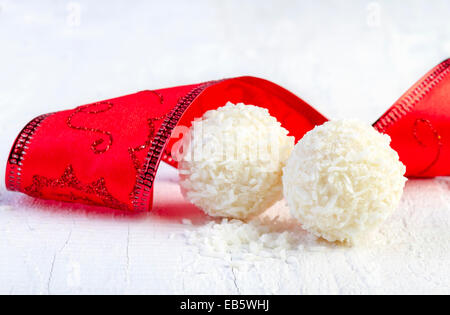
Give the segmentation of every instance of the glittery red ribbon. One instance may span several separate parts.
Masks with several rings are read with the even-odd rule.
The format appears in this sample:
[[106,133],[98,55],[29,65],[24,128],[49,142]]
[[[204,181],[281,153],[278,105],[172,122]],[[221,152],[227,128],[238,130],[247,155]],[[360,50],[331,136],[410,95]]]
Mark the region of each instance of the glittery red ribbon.
[[[152,209],[153,183],[161,160],[176,167],[178,162],[171,156],[178,148],[181,133],[189,127],[194,119],[202,116],[205,111],[223,106],[227,102],[251,104],[267,108],[297,140],[314,127],[325,122],[326,118],[306,103],[288,91],[268,81],[252,77],[242,77],[151,91],[147,91],[79,107],[73,110],[59,112],[38,117],[28,124],[20,133],[14,144],[7,164],[6,185],[9,190],[22,192],[34,197],[103,206],[129,211],[146,211]],[[445,162],[450,160],[450,60],[446,60],[424,77],[409,91],[383,116],[374,125],[376,129],[391,135],[393,148],[397,150],[402,161],[407,165],[407,175],[422,177],[444,175],[450,175],[450,167]]]

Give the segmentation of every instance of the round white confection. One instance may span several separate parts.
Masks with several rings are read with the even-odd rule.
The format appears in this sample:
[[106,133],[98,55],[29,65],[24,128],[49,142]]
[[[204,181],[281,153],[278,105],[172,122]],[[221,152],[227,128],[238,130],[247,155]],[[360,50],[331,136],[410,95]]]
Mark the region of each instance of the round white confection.
[[211,216],[245,219],[259,214],[282,198],[282,170],[293,149],[295,141],[274,117],[270,115],[267,109],[251,105],[227,103],[225,106],[205,113],[201,120],[194,121],[188,135],[189,143],[185,145],[182,159],[179,164],[179,169],[181,189],[185,198]]
[[304,229],[331,242],[338,241],[352,244],[365,234],[370,232],[384,222],[398,206],[406,180],[404,176],[406,168],[399,160],[399,156],[390,146],[390,136],[378,133],[373,127],[354,121],[333,121],[317,127],[305,135],[297,144],[283,171],[283,181],[284,195],[291,212],[300,222]]

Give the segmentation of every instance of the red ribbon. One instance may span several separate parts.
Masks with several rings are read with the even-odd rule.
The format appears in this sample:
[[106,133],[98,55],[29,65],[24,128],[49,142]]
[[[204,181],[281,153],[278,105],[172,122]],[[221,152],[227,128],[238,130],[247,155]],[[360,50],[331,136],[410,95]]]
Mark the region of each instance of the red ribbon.
[[[180,137],[190,126],[193,120],[202,116],[205,111],[218,108],[227,102],[251,104],[267,108],[297,140],[317,125],[323,124],[327,119],[298,97],[274,83],[254,77],[242,77],[231,79],[143,92],[78,107],[72,110],[43,115],[30,122],[20,133],[14,144],[7,164],[6,185],[9,190],[18,191],[39,198],[97,205],[129,211],[146,211],[152,209],[153,183],[161,160],[176,167],[178,162],[171,156],[179,149]],[[447,163],[450,159],[450,59],[435,68],[417,83],[374,124],[375,129],[391,135],[393,147],[407,167],[407,176],[425,177],[450,175],[450,168]]]

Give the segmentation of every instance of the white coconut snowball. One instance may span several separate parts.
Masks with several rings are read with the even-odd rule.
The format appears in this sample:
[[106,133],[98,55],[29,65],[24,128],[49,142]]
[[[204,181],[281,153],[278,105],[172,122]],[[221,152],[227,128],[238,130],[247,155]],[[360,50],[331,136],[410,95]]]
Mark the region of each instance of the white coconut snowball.
[[270,115],[267,109],[251,105],[227,103],[225,106],[205,113],[201,120],[194,121],[189,136],[190,142],[185,149],[179,165],[179,169],[181,188],[185,198],[211,216],[245,219],[259,214],[282,198],[282,170],[293,149],[295,142],[294,137],[289,137],[287,132],[275,118]]
[[373,127],[354,121],[332,121],[315,128],[304,136],[297,144],[283,171],[283,179],[284,195],[293,216],[297,218],[305,229],[318,236],[332,242],[337,241],[353,244],[362,236],[373,230],[386,220],[398,206],[406,180],[404,176],[406,168],[399,160],[399,156],[390,146],[390,136],[378,133]]

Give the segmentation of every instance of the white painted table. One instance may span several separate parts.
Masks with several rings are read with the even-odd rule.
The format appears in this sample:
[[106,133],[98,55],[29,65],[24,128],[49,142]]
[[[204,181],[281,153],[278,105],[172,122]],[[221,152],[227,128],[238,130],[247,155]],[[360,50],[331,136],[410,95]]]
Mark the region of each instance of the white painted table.
[[[448,28],[449,1],[409,1],[407,8],[401,1],[347,1],[343,4],[327,1],[291,1],[281,6],[279,1],[258,1],[258,5],[240,1],[172,1],[168,4],[145,1],[26,1],[0,0],[0,161],[5,162],[14,138],[25,123],[37,115],[136,91],[248,74],[267,78],[286,87],[310,103],[330,118],[354,117],[372,123],[411,85],[430,68],[450,55],[450,35]],[[351,249],[326,247],[319,251],[307,250],[299,253],[298,264],[283,264],[268,260],[248,271],[237,270],[219,259],[197,256],[196,251],[180,237],[170,238],[171,234],[200,228],[208,219],[183,200],[178,190],[176,172],[169,167],[162,167],[156,186],[156,211],[147,215],[133,216],[81,206],[39,201],[19,194],[6,192],[2,182],[0,191],[0,294],[111,293],[115,294],[140,293],[223,293],[450,293],[450,178],[408,181],[400,208],[381,230],[374,244]],[[158,191],[173,191],[173,200],[158,200]],[[180,224],[183,217],[193,220],[194,226]],[[0,167],[0,178],[4,177],[4,168]]]

